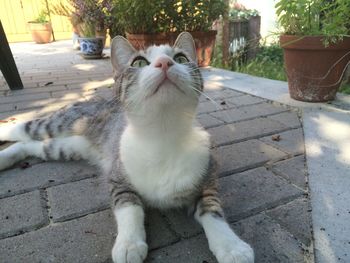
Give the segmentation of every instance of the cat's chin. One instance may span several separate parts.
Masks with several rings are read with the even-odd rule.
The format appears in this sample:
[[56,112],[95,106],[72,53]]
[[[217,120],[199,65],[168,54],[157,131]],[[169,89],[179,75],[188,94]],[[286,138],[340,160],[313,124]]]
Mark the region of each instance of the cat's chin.
[[183,94],[185,94],[185,93],[177,84],[170,80],[171,79],[166,78],[159,84],[157,86],[151,94],[150,96],[155,96],[159,94],[167,94],[171,95],[175,92],[179,92]]

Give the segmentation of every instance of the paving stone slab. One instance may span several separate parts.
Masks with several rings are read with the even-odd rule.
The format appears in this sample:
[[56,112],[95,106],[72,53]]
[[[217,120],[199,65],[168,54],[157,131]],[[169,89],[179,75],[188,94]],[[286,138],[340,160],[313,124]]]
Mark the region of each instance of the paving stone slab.
[[95,176],[97,174],[97,170],[89,165],[85,162],[46,162],[44,163],[37,164],[25,169],[18,168],[0,172],[0,198],[3,197],[21,193],[39,188],[43,188],[59,184],[78,180]]
[[276,221],[289,232],[307,246],[310,246],[311,241],[312,237],[311,226],[311,208],[309,202],[309,200],[305,198],[300,198],[302,199],[297,199],[285,205],[280,206],[274,209],[268,211],[265,213]]
[[230,221],[236,221],[242,218],[258,213],[262,211],[290,201],[303,194],[304,192],[290,184],[284,180],[275,176],[272,172],[263,167],[262,167],[241,173],[235,174],[219,179],[219,192],[223,203],[226,216]]
[[273,105],[269,103],[261,103],[259,104],[246,106],[238,108],[209,113],[213,116],[227,123],[231,123],[243,120],[251,119],[253,118],[271,115],[276,113],[288,111],[288,109],[284,107]]
[[6,198],[0,200],[0,238],[11,236],[24,232],[38,228],[48,223],[48,217],[47,212],[45,208],[46,204],[39,191],[33,191],[33,192]]
[[[252,246],[255,252],[256,263],[301,263],[312,262],[309,253],[303,249],[299,242],[292,237],[288,232],[284,230],[275,222],[268,217],[263,215],[258,215],[240,221],[231,225],[238,235]],[[153,251],[149,255],[146,262],[153,263],[159,262],[174,263],[184,262],[189,263],[216,263],[217,261],[210,251],[207,242],[205,235],[201,234],[170,246]]]
[[246,219],[232,225],[233,228],[239,236],[240,236],[252,246],[255,252],[255,263],[309,263],[314,262],[313,260],[312,251],[305,249],[300,242],[299,242],[289,233],[282,228],[279,224],[268,217],[263,215],[258,215]]
[[170,227],[167,220],[166,216],[162,214],[159,210],[154,209],[150,209],[146,211],[145,222],[147,238],[148,245],[151,250],[156,248],[163,247],[170,244],[180,240],[180,236],[175,233]]
[[231,143],[250,139],[264,136],[268,134],[271,134],[288,129],[287,126],[283,125],[283,124],[265,117],[266,118],[258,118],[248,121],[244,121],[237,123],[228,124],[208,129],[208,131],[211,135],[213,143],[217,146]]
[[41,262],[57,262],[74,263],[79,262],[90,263],[111,262],[111,258],[110,254],[115,238],[116,226],[111,212],[109,210],[89,215],[78,219],[48,226],[32,232],[10,238],[0,240],[0,248],[1,262],[6,263]]
[[187,210],[173,209],[175,210],[171,210],[164,212],[163,213],[165,217],[166,217],[170,224],[171,229],[176,233],[183,238],[188,238],[196,235],[203,232],[202,228],[199,223],[197,223],[195,219],[191,216],[188,215]]
[[301,188],[306,190],[307,186],[306,181],[307,183],[306,176],[307,170],[305,166],[305,162],[306,162],[304,154],[296,157],[282,161],[273,164],[272,169],[277,174],[282,176],[292,183],[300,187]]
[[51,187],[47,189],[48,197],[51,208],[50,214],[54,222],[65,221],[65,220],[77,217],[105,209],[109,207],[109,189],[107,184],[99,177],[97,178],[92,178],[79,181]]
[[257,140],[251,140],[242,142],[230,145],[222,146],[214,149],[214,155],[215,155],[219,165],[218,172],[220,176],[228,175],[229,174],[242,171],[260,166],[269,161],[273,160],[277,160],[281,159],[287,155],[283,152],[278,150],[273,147],[263,143]]
[[26,96],[10,96],[0,97],[0,104],[5,104],[22,102],[27,101],[33,101],[42,99],[46,99],[50,98],[50,96],[49,92],[45,92],[47,93],[29,94],[24,95]]
[[225,103],[237,107],[251,105],[260,103],[265,101],[267,100],[249,95],[243,95],[243,96],[227,98],[225,99]]
[[201,98],[201,101],[206,100],[209,98],[216,101],[221,101],[228,98],[235,97],[243,96],[245,94],[231,89],[224,89],[215,87],[217,88],[215,89],[205,89],[204,92],[206,96],[201,95],[205,98]]
[[196,117],[197,120],[204,128],[208,128],[220,125],[224,123],[224,122],[208,114],[201,114]]
[[288,111],[290,112],[286,112],[274,115],[267,117],[277,121],[278,121],[287,126],[291,128],[297,128],[301,126],[301,122],[298,116],[297,112],[293,111]]
[[284,132],[275,135],[279,135],[280,139],[278,140],[273,140],[273,136],[269,136],[259,139],[262,141],[269,144],[274,146],[281,150],[293,155],[305,154],[304,137],[303,132],[301,128],[300,129],[296,129]]
[[231,106],[227,104],[221,105],[221,103],[218,103],[214,101],[209,101],[211,100],[199,103],[198,107],[197,108],[197,114],[201,114],[206,113],[223,110],[234,107],[231,104]]
[[205,263],[203,262],[212,263],[217,262],[215,258],[209,249],[205,235],[200,235],[187,240],[184,240],[173,245],[153,251],[149,254],[146,260],[146,263],[177,263],[181,262],[192,263]]

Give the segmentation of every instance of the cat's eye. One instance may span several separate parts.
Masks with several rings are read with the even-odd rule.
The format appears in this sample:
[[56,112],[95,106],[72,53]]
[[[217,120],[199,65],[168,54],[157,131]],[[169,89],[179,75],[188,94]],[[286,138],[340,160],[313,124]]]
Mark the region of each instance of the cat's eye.
[[174,56],[174,61],[180,64],[184,64],[189,62],[188,58],[183,54],[181,53],[179,53]]
[[147,59],[141,56],[138,56],[132,61],[131,66],[134,67],[141,68],[146,66],[150,64]]

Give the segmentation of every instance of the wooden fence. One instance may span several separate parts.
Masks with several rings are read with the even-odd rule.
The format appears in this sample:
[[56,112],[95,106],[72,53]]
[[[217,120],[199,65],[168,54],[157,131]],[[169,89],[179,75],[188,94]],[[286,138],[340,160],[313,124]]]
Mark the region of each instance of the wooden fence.
[[260,38],[260,16],[255,16],[257,17],[252,17],[247,20],[237,20],[229,22],[228,39],[227,37],[229,43],[225,45],[229,47],[229,53],[232,55],[243,50],[246,50],[246,55],[248,60],[255,58],[258,51]]
[[[47,10],[46,0],[0,0],[0,19],[4,28],[8,41],[10,42],[33,41],[27,27],[27,22],[35,19],[39,14],[43,10]],[[67,17],[55,15],[50,15],[55,38],[56,40],[63,39],[67,39],[71,38],[72,34],[72,27]],[[47,0],[49,3],[51,5],[59,2],[59,0]]]

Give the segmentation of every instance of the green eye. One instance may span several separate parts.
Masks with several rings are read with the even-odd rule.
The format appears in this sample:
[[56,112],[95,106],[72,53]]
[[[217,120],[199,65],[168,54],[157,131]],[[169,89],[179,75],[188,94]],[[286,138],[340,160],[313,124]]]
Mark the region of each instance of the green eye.
[[133,67],[141,68],[146,66],[150,64],[149,63],[146,58],[142,57],[143,56],[139,56],[135,58],[131,64],[132,68]]
[[175,63],[176,62],[180,64],[184,64],[189,62],[188,58],[183,54],[181,53],[177,54],[174,56]]

